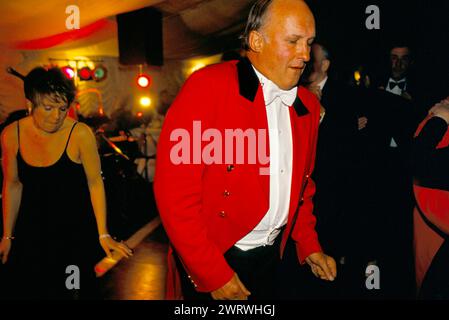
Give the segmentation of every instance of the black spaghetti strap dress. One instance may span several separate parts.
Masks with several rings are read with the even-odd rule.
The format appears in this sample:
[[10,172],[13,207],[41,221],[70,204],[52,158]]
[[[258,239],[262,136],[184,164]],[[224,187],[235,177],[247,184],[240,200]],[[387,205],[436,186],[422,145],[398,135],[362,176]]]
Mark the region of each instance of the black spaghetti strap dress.
[[73,125],[63,152],[58,161],[50,166],[42,167],[32,166],[25,162],[20,151],[20,125],[18,121],[18,149],[17,156],[18,174],[23,187],[20,206],[14,234],[16,238],[13,244],[11,252],[12,263],[14,271],[13,292],[18,298],[43,299],[84,299],[97,298],[97,291],[94,267],[101,257],[102,250],[98,240],[98,234],[86,177],[83,166],[72,161],[67,154],[67,150],[73,130],[77,123]]

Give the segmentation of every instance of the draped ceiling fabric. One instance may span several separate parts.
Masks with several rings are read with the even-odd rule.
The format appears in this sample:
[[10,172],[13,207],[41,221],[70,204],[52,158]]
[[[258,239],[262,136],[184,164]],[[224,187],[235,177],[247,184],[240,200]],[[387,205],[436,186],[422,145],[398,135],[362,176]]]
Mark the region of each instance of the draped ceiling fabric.
[[[0,1],[0,120],[11,110],[24,105],[24,98],[16,93],[21,91],[21,82],[5,72],[6,66],[11,66],[24,73],[28,72],[30,67],[25,60],[30,56],[46,57],[51,53],[63,53],[67,57],[74,56],[118,58],[118,47],[116,15],[147,7],[158,8],[163,14],[163,34],[164,58],[166,62],[219,53],[231,49],[238,48],[238,36],[242,30],[251,4],[254,0],[96,0],[21,0],[19,1]],[[67,13],[65,8],[70,5],[77,5],[80,10],[80,30],[66,30]]]

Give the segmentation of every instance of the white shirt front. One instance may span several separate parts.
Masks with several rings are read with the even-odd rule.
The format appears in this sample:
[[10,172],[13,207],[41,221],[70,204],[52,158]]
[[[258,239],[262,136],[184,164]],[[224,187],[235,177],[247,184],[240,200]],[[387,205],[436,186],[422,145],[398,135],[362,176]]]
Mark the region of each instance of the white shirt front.
[[[291,126],[289,108],[293,103],[297,94],[297,88],[287,91],[281,90],[271,81],[265,77],[254,68],[262,86],[266,107],[267,118],[268,122],[270,155],[269,210],[257,226],[248,234],[236,243],[237,247],[246,251],[264,245],[272,245],[279,234],[282,228],[287,222],[290,202],[292,175],[293,153],[293,147]],[[278,92],[281,96],[276,96]]]
[[319,83],[318,84],[318,88],[319,86],[320,90],[324,90],[323,89],[328,79],[328,76],[327,76]]
[[[397,81],[392,78],[389,78],[387,85],[385,90],[393,94],[401,96],[404,91],[406,91],[407,87],[406,78],[400,79],[402,80]],[[405,82],[404,90],[403,88],[402,90],[399,86],[395,86],[392,88],[390,88],[390,82],[395,82],[400,83]],[[390,147],[395,148],[399,147],[394,139],[395,138],[391,138],[390,145]]]
[[[402,80],[397,81],[390,77],[387,83],[386,88],[385,90],[393,94],[401,96],[400,95],[407,89],[407,85],[406,78],[400,79]],[[405,83],[404,89],[402,89],[398,86],[394,86],[393,88],[390,88],[390,82],[397,83]]]

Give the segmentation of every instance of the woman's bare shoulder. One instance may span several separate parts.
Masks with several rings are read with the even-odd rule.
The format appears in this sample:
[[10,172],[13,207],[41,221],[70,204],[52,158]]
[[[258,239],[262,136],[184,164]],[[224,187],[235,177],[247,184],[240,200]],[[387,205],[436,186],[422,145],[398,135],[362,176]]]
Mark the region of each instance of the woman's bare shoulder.
[[[17,147],[18,135],[18,121],[15,121],[10,124],[6,126],[2,132],[1,137],[1,141],[3,146],[7,148],[15,148]],[[22,124],[23,120],[21,120]]]
[[88,139],[94,137],[94,134],[92,130],[89,126],[84,123],[80,122],[77,122],[75,129],[74,127],[73,135],[77,138],[81,139],[81,141],[85,139]]

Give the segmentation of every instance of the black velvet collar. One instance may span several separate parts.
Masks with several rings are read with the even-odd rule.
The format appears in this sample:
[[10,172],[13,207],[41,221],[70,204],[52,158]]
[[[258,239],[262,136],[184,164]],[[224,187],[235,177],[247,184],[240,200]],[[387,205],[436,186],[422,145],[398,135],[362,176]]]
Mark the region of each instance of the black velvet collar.
[[[258,90],[259,84],[259,80],[250,62],[247,58],[245,58],[238,62],[237,65],[239,84],[239,91],[241,96],[242,96],[253,103]],[[298,94],[293,104],[293,106],[298,116],[308,115],[309,111],[303,103]]]

